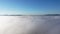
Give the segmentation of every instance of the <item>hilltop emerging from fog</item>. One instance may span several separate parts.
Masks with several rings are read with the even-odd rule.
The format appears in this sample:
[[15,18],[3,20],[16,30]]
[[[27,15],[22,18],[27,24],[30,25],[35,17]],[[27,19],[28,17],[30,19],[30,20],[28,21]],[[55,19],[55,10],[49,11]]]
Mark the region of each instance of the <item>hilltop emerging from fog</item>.
[[6,14],[4,15],[0,15],[1,16],[60,16],[60,14],[50,14],[38,15],[20,15],[18,14],[14,15],[10,15]]
[[44,14],[46,15],[42,15],[45,16],[60,16],[60,14]]

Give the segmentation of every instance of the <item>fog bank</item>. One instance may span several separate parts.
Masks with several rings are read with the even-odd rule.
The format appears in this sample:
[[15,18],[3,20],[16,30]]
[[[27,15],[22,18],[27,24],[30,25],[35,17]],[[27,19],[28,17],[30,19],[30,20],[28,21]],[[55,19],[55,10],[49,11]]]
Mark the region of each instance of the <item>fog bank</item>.
[[60,29],[60,16],[0,16],[0,34],[60,34],[60,31],[59,33]]

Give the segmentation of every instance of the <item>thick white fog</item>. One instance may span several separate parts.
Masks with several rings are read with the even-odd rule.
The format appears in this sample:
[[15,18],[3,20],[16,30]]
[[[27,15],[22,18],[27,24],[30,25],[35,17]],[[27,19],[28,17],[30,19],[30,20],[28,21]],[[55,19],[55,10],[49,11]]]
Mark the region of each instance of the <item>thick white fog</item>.
[[60,34],[60,16],[0,16],[0,34]]

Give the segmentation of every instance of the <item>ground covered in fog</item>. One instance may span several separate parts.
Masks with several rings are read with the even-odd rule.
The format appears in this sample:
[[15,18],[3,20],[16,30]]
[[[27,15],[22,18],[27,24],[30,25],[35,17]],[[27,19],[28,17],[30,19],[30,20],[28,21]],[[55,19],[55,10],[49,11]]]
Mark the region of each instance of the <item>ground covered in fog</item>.
[[60,34],[60,16],[0,16],[0,34]]

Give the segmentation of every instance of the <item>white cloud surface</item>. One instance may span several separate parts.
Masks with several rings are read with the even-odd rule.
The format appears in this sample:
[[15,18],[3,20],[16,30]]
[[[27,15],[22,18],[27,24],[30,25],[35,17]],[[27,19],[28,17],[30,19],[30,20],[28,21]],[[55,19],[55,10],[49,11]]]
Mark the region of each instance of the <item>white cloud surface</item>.
[[0,34],[60,34],[60,31],[59,33],[60,29],[60,16],[0,16]]

